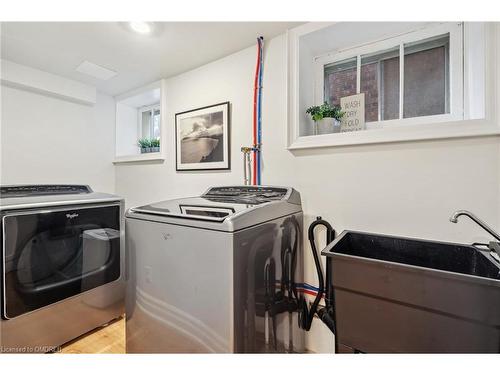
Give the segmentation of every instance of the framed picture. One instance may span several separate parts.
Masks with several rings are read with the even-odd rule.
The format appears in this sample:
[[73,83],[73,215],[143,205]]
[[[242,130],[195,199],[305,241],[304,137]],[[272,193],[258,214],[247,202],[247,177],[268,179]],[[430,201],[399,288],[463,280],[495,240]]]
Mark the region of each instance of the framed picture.
[[229,102],[225,102],[175,114],[176,136],[176,171],[201,170],[219,170],[230,169],[230,131]]

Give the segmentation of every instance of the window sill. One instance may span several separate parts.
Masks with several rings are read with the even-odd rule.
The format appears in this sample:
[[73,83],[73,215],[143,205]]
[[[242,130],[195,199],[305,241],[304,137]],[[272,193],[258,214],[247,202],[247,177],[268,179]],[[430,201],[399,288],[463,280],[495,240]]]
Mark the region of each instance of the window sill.
[[288,145],[288,150],[294,150],[314,148],[346,146],[398,142],[404,142],[472,137],[500,135],[500,128],[489,121],[483,120],[464,120],[437,124],[399,126],[376,129],[370,129],[361,131],[298,137]]
[[165,159],[164,155],[160,152],[155,152],[153,153],[147,153],[135,155],[123,156],[116,157],[114,161],[113,160],[113,164],[129,163],[138,162],[153,162],[164,161]]

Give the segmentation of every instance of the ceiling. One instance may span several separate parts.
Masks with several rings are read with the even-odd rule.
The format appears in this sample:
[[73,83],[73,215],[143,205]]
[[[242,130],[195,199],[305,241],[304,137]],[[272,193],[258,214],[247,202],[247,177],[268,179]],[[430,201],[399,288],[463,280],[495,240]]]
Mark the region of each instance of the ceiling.
[[[187,71],[251,46],[256,43],[256,38],[261,35],[267,40],[301,23],[295,22],[163,22],[155,23],[155,35],[142,35],[129,31],[125,23],[113,22],[2,22],[1,27],[1,58],[95,86],[100,91],[114,96],[149,83]],[[85,60],[86,60],[117,72],[116,76],[106,81],[93,78],[75,70]]]

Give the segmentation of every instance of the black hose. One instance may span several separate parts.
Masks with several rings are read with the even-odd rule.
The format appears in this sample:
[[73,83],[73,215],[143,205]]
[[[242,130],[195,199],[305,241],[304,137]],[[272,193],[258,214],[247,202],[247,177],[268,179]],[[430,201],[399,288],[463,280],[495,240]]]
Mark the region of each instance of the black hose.
[[301,241],[301,227],[296,218],[293,216],[286,219],[281,226],[283,230],[282,237],[282,243],[280,256],[282,272],[280,291],[282,296],[287,302],[287,311],[292,312],[297,311],[298,315],[298,325],[301,329],[305,326],[307,317],[307,305],[302,297],[297,290],[297,285],[295,281],[295,273],[297,264],[298,248]]
[[322,320],[322,321],[330,330],[334,335],[335,333],[335,321],[332,316],[333,315],[331,311],[329,311],[326,307],[321,309],[317,312],[318,317]]
[[[282,268],[281,289],[284,296],[286,291],[291,298],[296,292],[295,279],[294,279],[297,260],[297,250],[300,239],[300,227],[294,216],[290,218],[287,218],[281,226],[283,231],[282,236],[282,243],[280,257]],[[294,234],[292,238],[292,230]]]
[[308,236],[313,256],[318,279],[318,291],[310,309],[308,309],[306,300],[302,296],[300,303],[303,317],[302,322],[304,330],[309,331],[311,327],[314,316],[317,312],[318,306],[325,291],[325,283],[320,261],[315,242],[314,232],[317,226],[322,225],[326,228],[326,240],[328,245],[333,239],[335,233],[331,225],[320,217],[317,218],[309,227],[308,232]]

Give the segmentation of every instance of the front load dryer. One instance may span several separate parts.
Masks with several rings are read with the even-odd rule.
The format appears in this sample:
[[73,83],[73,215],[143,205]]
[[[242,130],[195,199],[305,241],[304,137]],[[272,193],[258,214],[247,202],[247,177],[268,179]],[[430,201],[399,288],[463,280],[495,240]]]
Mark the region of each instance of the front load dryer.
[[129,353],[221,353],[304,352],[304,332],[298,327],[297,299],[301,298],[297,286],[302,280],[302,231],[303,221],[300,194],[292,188],[253,186],[226,186],[209,188],[202,196],[160,202],[130,209],[126,215],[126,243],[128,254],[128,282],[126,300],[126,346]]
[[0,217],[2,229],[0,235],[1,252],[0,273],[0,353],[37,353],[58,350],[59,346],[123,315],[125,286],[124,279],[125,259],[123,227],[124,200],[116,195],[94,192],[86,185],[12,185],[0,187]]

